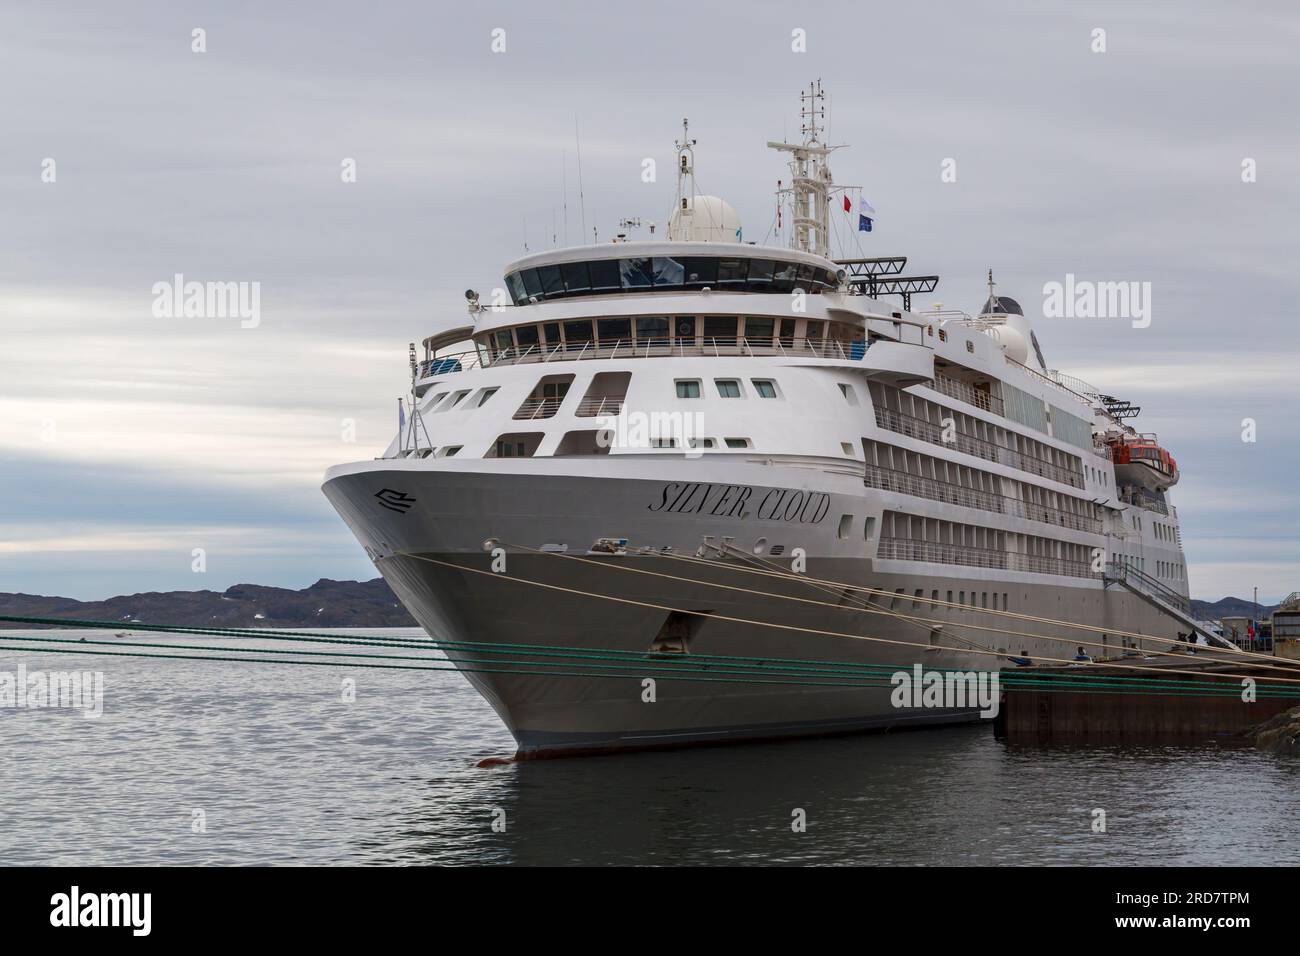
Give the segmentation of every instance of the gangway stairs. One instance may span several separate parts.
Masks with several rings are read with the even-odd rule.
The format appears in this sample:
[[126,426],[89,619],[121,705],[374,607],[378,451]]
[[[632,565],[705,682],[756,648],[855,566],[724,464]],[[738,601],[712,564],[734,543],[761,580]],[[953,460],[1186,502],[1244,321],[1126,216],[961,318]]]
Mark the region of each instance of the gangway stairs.
[[1116,584],[1124,587],[1155,608],[1190,629],[1192,633],[1205,637],[1210,646],[1239,650],[1232,642],[1207,630],[1193,617],[1190,600],[1139,569],[1128,561],[1112,561],[1107,564],[1104,576],[1105,586]]

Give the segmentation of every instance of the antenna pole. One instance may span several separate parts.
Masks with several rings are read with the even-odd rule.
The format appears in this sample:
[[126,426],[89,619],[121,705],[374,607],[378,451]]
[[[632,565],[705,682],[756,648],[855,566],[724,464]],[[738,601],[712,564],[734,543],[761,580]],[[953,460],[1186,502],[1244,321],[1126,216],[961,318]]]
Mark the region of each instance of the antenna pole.
[[582,231],[585,235],[586,228],[585,221],[585,200],[583,188],[581,157],[580,134],[578,124],[578,119],[575,113],[575,133],[577,156],[577,168]]

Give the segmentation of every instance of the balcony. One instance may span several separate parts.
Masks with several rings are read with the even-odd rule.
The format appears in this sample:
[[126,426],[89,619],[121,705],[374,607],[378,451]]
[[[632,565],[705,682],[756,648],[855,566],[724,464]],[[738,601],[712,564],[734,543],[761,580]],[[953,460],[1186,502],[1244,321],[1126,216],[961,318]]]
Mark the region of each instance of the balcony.
[[864,482],[867,486],[975,509],[1013,516],[1080,531],[1099,534],[1102,530],[1102,520],[991,492],[897,471],[867,464]]
[[1085,578],[1101,578],[1100,573],[1092,571],[1089,563],[1051,557],[977,548],[933,542],[894,538],[881,538],[877,554],[877,558],[1000,569],[1012,571],[1039,573]]
[[949,449],[955,450],[1078,488],[1084,488],[1084,479],[1081,473],[1075,472],[1042,459],[1022,453],[1002,445],[958,432],[951,441],[943,441],[943,429],[938,424],[877,405],[875,409],[876,422],[879,427]]
[[931,383],[927,383],[927,386],[943,394],[977,408],[1000,416],[1004,415],[1002,399],[988,391],[978,389],[961,380],[937,373]]

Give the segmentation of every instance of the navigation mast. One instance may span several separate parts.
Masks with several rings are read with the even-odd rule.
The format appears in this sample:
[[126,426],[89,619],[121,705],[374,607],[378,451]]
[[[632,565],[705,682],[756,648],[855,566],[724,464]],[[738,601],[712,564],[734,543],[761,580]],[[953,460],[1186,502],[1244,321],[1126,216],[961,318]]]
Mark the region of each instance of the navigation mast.
[[824,256],[830,256],[829,203],[833,180],[828,163],[828,155],[837,148],[823,144],[821,139],[825,117],[825,95],[819,80],[810,84],[808,91],[801,93],[801,132],[804,138],[803,143],[767,142],[768,147],[790,155],[791,182],[789,187],[778,190],[778,195],[788,196],[792,206],[793,248]]

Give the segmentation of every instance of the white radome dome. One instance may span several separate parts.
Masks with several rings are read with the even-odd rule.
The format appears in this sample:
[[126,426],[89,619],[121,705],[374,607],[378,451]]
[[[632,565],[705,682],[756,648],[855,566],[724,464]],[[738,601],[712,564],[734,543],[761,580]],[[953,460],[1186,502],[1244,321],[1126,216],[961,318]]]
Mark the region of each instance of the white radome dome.
[[668,240],[679,241],[740,242],[742,234],[740,218],[735,209],[719,197],[709,196],[698,196],[684,200],[686,208],[675,209],[668,220]]

